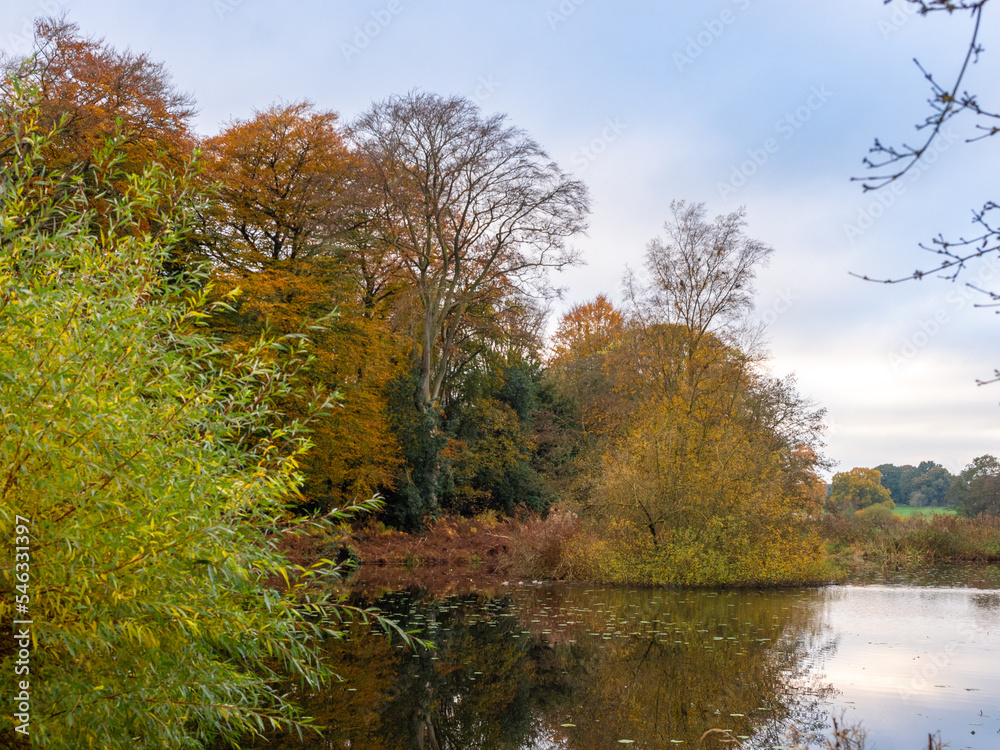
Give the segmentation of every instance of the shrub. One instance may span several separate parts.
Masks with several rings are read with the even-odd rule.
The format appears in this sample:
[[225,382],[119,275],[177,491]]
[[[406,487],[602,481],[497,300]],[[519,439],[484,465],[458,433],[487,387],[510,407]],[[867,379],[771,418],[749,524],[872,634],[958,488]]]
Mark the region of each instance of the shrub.
[[[0,515],[7,529],[23,516],[30,568],[32,741],[45,748],[187,748],[303,721],[279,684],[290,674],[313,688],[328,675],[318,660],[315,638],[328,630],[312,617],[331,603],[323,598],[307,602],[290,582],[290,568],[279,546],[289,528],[285,505],[299,481],[297,459],[309,446],[296,422],[282,425],[272,403],[291,391],[301,347],[294,338],[281,343],[288,358],[278,367],[272,342],[263,339],[239,357],[230,357],[197,329],[208,292],[201,276],[166,279],[162,263],[184,238],[191,202],[184,180],[151,166],[143,176],[116,173],[114,143],[96,157],[95,173],[116,185],[109,194],[79,176],[51,174],[43,157],[52,134],[38,130],[36,113],[26,107],[1,113],[10,130],[0,205],[0,454]],[[9,623],[16,577],[12,563],[4,564],[0,613]],[[274,578],[288,582],[281,592],[266,585]],[[0,731],[11,730],[11,715],[0,717]],[[14,674],[9,655],[2,665],[5,674]]]

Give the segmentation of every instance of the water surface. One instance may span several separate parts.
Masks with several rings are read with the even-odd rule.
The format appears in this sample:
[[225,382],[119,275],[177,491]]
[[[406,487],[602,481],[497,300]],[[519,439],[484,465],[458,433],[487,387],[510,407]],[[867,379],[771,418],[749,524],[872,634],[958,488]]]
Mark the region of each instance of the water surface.
[[[435,596],[416,588],[358,596],[435,646],[415,651],[379,632],[356,628],[348,641],[331,644],[327,654],[344,681],[306,700],[308,711],[329,728],[324,738],[306,742],[310,748],[549,748],[778,747],[786,744],[789,723],[818,736],[829,728],[831,716],[864,723],[870,746],[885,750],[915,750],[926,745],[928,732],[937,733],[954,749],[993,750],[1000,747],[1000,576],[997,569],[941,569],[923,576],[880,576],[869,583],[796,590],[688,591],[566,585],[507,585],[492,591]],[[296,739],[280,737],[258,745],[275,748],[303,747]]]

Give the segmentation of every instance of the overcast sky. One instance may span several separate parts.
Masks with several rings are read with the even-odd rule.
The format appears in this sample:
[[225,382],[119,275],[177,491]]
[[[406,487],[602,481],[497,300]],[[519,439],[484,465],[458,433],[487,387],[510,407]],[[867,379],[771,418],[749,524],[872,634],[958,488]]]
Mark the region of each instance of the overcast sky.
[[[970,124],[958,121],[923,165],[893,194],[866,194],[849,178],[865,174],[861,162],[876,135],[889,143],[918,142],[912,126],[926,115],[928,89],[912,58],[948,80],[957,72],[970,29],[968,17],[914,17],[900,0],[809,0],[661,0],[393,0],[322,2],[318,0],[4,0],[0,39],[6,51],[27,51],[34,16],[64,12],[85,31],[166,62],[178,86],[197,97],[199,132],[213,135],[231,118],[245,118],[274,102],[307,98],[350,121],[373,101],[414,89],[467,96],[488,112],[502,112],[541,143],[560,165],[587,183],[595,200],[590,232],[576,242],[587,262],[556,279],[567,291],[554,313],[603,292],[619,300],[625,265],[639,269],[647,242],[660,233],[672,199],[704,202],[710,217],[746,206],[750,235],[774,247],[773,261],[759,276],[758,314],[768,321],[773,371],[797,374],[800,390],[829,410],[828,453],[844,471],[856,466],[936,460],[955,473],[977,455],[1000,452],[1000,385],[977,387],[1000,363],[995,312],[974,307],[981,299],[960,285],[932,279],[886,287],[856,280],[848,272],[882,276],[907,275],[930,258],[916,246],[942,232],[949,237],[971,232],[971,210],[995,195],[1000,138],[966,145]],[[1000,102],[1000,9],[987,7],[985,53],[966,80],[987,104]],[[986,266],[967,275],[988,282],[994,268]]]

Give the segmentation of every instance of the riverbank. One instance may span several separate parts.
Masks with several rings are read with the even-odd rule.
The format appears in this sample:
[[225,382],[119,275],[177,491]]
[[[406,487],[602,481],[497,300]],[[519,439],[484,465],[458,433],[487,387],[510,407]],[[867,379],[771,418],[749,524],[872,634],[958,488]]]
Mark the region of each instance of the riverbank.
[[826,541],[828,554],[838,560],[859,559],[874,562],[901,563],[931,563],[941,561],[989,563],[1000,562],[1000,518],[987,516],[968,518],[945,514],[904,517],[880,511],[848,515],[826,515],[819,521],[820,533]]
[[[421,533],[405,533],[372,521],[353,530],[349,542],[363,563],[365,579],[377,580],[380,567],[411,572],[413,579],[446,591],[453,576],[472,580],[478,586],[491,590],[505,581],[556,580],[602,583],[643,583],[639,564],[628,570],[627,559],[608,564],[608,534],[580,520],[575,513],[556,509],[545,518],[533,515],[501,520],[489,513],[470,518],[446,517],[435,520]],[[952,515],[933,515],[904,518],[888,513],[864,513],[848,515],[828,515],[816,521],[811,531],[822,548],[822,564],[790,571],[787,579],[747,575],[748,565],[741,565],[737,573],[720,569],[712,580],[693,581],[683,579],[654,581],[666,585],[722,585],[748,586],[821,583],[840,581],[850,572],[868,566],[901,566],[910,570],[938,562],[1000,563],[1000,519],[991,517],[963,518]],[[676,560],[673,567],[679,568],[683,561]]]

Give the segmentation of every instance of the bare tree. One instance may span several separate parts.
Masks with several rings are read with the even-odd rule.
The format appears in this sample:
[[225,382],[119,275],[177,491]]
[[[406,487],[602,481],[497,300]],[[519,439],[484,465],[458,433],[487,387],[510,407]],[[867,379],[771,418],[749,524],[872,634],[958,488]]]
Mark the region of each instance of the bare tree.
[[484,116],[473,102],[457,97],[446,98],[430,93],[413,92],[377,103],[352,126],[352,137],[370,165],[373,188],[380,204],[379,238],[397,255],[399,266],[417,292],[421,316],[418,335],[421,409],[433,409],[440,402],[458,337],[473,316],[494,316],[497,302],[522,293],[543,297],[551,292],[545,271],[577,262],[577,255],[565,242],[584,229],[590,205],[585,185],[562,172],[536,142],[519,129],[507,125],[505,115]]
[[[542,298],[553,293],[546,272],[577,262],[577,254],[566,244],[569,238],[585,229],[590,204],[586,187],[563,172],[525,132],[509,125],[504,114],[486,116],[468,99],[417,92],[379,102],[357,120],[349,132],[367,168],[378,211],[370,230],[392,255],[416,297],[415,352],[419,377],[418,410],[432,425],[443,404],[448,377],[469,364],[454,361],[471,349],[458,346],[470,330],[495,318],[509,301],[528,295]],[[437,507],[433,480],[424,491],[430,511]]]
[[647,351],[654,338],[658,365],[646,365],[668,389],[683,372],[694,398],[695,387],[717,357],[733,357],[738,351],[747,362],[758,355],[761,328],[751,323],[749,314],[754,306],[754,280],[758,268],[767,262],[774,249],[744,234],[746,223],[744,208],[707,222],[704,204],[675,201],[670,204],[672,218],[664,223],[665,236],[649,241],[645,258],[646,280],[642,281],[630,271],[625,280],[626,292],[632,303],[632,309],[645,333]]
[[646,266],[651,278],[646,293],[648,308],[656,310],[661,322],[683,326],[695,342],[710,333],[722,336],[738,327],[755,305],[753,282],[758,267],[766,263],[774,249],[745,235],[746,218],[743,208],[709,222],[705,220],[706,211],[703,203],[688,204],[684,201],[673,201],[671,205],[672,219],[664,223],[665,237],[652,239],[647,245]]

